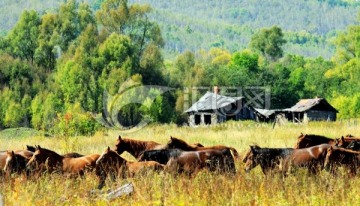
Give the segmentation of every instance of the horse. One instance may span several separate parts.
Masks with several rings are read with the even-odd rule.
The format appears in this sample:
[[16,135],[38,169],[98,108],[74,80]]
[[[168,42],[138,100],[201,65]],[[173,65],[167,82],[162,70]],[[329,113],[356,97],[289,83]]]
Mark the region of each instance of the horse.
[[40,165],[45,165],[46,170],[50,173],[55,171],[59,171],[60,173],[64,173],[72,175],[79,175],[83,177],[85,170],[92,170],[96,165],[96,161],[100,155],[96,154],[87,155],[82,157],[75,158],[69,157],[65,157],[51,150],[42,148],[38,145],[35,152],[27,164],[27,168],[32,168],[35,164]]
[[302,167],[307,168],[309,173],[313,174],[317,174],[319,171],[323,169],[326,155],[327,149],[331,147],[331,145],[329,144],[321,144],[319,145],[318,145],[306,148],[298,149],[294,149],[294,151],[282,161],[282,164],[280,165],[280,169],[282,173],[286,175],[286,174],[289,170],[289,169]]
[[250,150],[247,153],[243,159],[243,163],[245,163],[245,172],[250,172],[250,170],[254,168],[258,165],[261,167],[263,174],[268,175],[272,170],[273,172],[276,168],[279,169],[280,164],[282,160],[290,155],[295,150],[292,148],[260,148],[259,146],[255,145],[254,146],[250,146]]
[[[347,148],[350,144],[352,142],[360,142],[360,139],[358,138],[356,138],[350,135],[345,136],[347,137],[343,137],[343,136],[340,138],[335,146],[341,147],[343,148]],[[355,145],[355,143],[352,144]]]
[[[70,152],[72,153],[67,153],[62,155],[62,156],[67,157],[77,158],[78,157],[83,157],[84,155],[74,152]],[[28,151],[35,152],[36,148],[34,146],[26,145]]]
[[356,175],[357,168],[359,168],[360,164],[360,152],[342,148],[335,148],[331,147],[327,149],[327,154],[325,160],[324,166],[327,171],[329,171],[333,174],[335,174],[336,167],[337,167],[341,165],[345,165],[349,172],[349,175],[352,176]]
[[327,144],[334,145],[338,142],[337,141],[336,139],[329,138],[324,136],[311,134],[305,134],[301,133],[301,134],[298,138],[298,140],[295,146],[295,149],[300,149],[322,144]]
[[213,149],[220,149],[220,150],[224,149],[228,149],[232,151],[234,156],[236,159],[239,158],[239,155],[236,149],[232,147],[222,146],[224,145],[219,145],[203,147],[199,147],[192,145],[191,145],[180,139],[171,136],[170,139],[166,145],[166,148],[169,149],[180,149],[186,151],[197,151]]
[[3,170],[4,170],[5,173],[11,175],[9,174],[15,173],[20,174],[24,172],[26,172],[26,166],[28,162],[30,159],[30,157],[27,157],[20,154],[17,154],[13,151],[7,151],[6,154],[7,152],[6,162]]
[[[3,151],[1,152],[0,153],[0,171],[2,172],[6,164],[6,159],[8,155],[7,156],[7,151]],[[28,158],[32,157],[33,154],[34,153],[26,150],[15,150],[14,153],[17,154],[21,155]]]
[[181,153],[178,157],[171,157],[167,163],[166,170],[172,173],[185,174],[189,176],[197,174],[197,172],[203,169],[206,169],[211,172],[217,172],[223,174],[235,174],[236,172],[235,164],[234,159],[229,149],[225,148],[226,149],[211,149],[195,151],[185,151]]
[[129,152],[129,153],[137,159],[138,159],[141,153],[147,150],[162,149],[164,148],[164,145],[161,144],[153,141],[145,141],[135,140],[131,139],[123,138],[119,135],[117,141],[116,146],[115,144],[116,149],[115,149],[118,154],[120,155],[125,151]]
[[138,162],[134,162],[128,161],[121,157],[117,152],[112,150],[108,147],[101,155],[96,162],[96,172],[95,172],[99,179],[98,189],[102,189],[105,184],[105,181],[108,174],[114,179],[117,177],[125,178],[128,177],[132,177],[136,174],[150,170],[157,171],[164,171],[164,165],[154,161]]
[[356,140],[354,140],[350,142],[346,148],[347,149],[349,149],[355,151],[360,151],[360,141]]
[[138,160],[139,162],[144,161],[155,161],[165,165],[169,160],[169,159],[173,157],[174,158],[179,156],[183,151],[178,149],[163,149],[159,150],[151,150],[145,151],[139,156]]

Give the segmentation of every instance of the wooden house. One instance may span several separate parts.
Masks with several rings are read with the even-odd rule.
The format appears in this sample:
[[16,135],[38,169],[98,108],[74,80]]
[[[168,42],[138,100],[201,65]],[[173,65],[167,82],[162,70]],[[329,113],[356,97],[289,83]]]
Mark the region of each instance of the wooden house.
[[190,126],[205,125],[212,125],[216,124],[230,120],[239,120],[254,119],[254,115],[253,111],[248,108],[245,101],[244,97],[230,97],[218,94],[218,92],[208,92],[203,96],[188,109],[184,112],[188,114],[188,121]]
[[312,99],[302,99],[292,107],[287,109],[282,110],[286,115],[288,119],[294,121],[292,122],[314,121],[336,121],[336,116],[338,112],[335,108],[328,103],[324,98],[317,98],[319,97]]

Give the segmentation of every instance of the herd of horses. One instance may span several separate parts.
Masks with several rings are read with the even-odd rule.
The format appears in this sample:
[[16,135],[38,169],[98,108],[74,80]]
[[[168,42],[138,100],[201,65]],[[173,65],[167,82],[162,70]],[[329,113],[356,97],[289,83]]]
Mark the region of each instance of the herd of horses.
[[337,174],[337,168],[342,166],[346,168],[350,176],[356,175],[357,170],[360,166],[360,139],[351,135],[342,136],[341,138],[334,139],[318,135],[301,134],[298,138],[298,140],[294,148],[262,148],[256,145],[250,146],[250,150],[248,151],[243,159],[245,166],[245,171],[248,172],[259,164],[263,173],[266,175],[270,173],[279,173],[285,176],[298,168],[304,168],[308,170],[309,174],[317,174],[324,169],[335,175]]
[[[58,173],[70,176],[83,176],[88,172],[94,172],[99,180],[98,188],[102,189],[108,176],[112,179],[132,177],[137,174],[151,171],[158,172],[163,171],[175,174],[184,174],[190,176],[194,176],[201,170],[231,175],[236,174],[236,161],[240,156],[235,148],[222,145],[204,146],[200,143],[190,144],[179,138],[171,137],[167,144],[162,144],[152,141],[143,141],[125,138],[118,136],[114,151],[108,146],[102,154],[83,155],[76,153],[59,154],[54,151],[39,146],[27,146],[27,150],[5,151],[0,151],[0,175],[4,177],[11,177],[13,173],[28,176],[37,176],[47,173]],[[298,138],[298,142],[294,148],[262,148],[256,145],[252,145],[244,157],[245,171],[248,172],[259,165],[265,175],[276,172],[285,175],[297,168],[302,167],[307,168],[310,174],[316,174],[324,168],[336,175],[336,167],[345,166],[348,170],[350,175],[355,175],[357,169],[360,165],[360,139],[349,135],[337,139],[333,139],[318,135],[302,134]],[[129,161],[120,156],[125,151],[135,157],[138,161]]]

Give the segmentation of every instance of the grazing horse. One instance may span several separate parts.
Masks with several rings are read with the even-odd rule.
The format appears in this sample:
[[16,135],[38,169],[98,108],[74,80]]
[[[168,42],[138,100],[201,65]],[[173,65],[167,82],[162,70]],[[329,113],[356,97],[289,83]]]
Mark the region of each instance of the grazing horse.
[[260,148],[260,147],[256,145],[254,146],[250,146],[250,149],[245,156],[243,160],[245,164],[245,171],[248,172],[252,169],[256,167],[259,164],[262,170],[262,171],[265,175],[272,171],[276,169],[279,169],[280,164],[282,160],[290,155],[295,150],[292,148]]
[[295,146],[295,149],[300,149],[322,144],[327,144],[334,145],[338,142],[337,141],[336,139],[332,139],[324,136],[311,134],[305,134],[301,133],[301,134],[298,138],[298,140]]
[[129,153],[137,159],[138,159],[141,153],[147,150],[162,149],[163,149],[164,145],[161,144],[153,141],[145,141],[135,140],[131,139],[123,138],[120,136],[119,135],[116,145],[116,152],[120,155],[125,151],[129,152]]
[[292,168],[304,167],[308,169],[309,173],[315,174],[319,172],[319,171],[323,169],[326,155],[327,149],[331,147],[331,145],[327,144],[322,144],[318,145],[306,148],[298,149],[294,149],[294,150],[290,155],[285,158],[280,167],[280,170],[285,174]]
[[327,149],[327,153],[324,166],[326,170],[331,172],[331,173],[335,174],[336,167],[343,165],[348,169],[349,173],[349,175],[353,176],[356,175],[356,172],[360,165],[360,152],[342,148],[335,148],[331,147]]
[[111,151],[109,146],[98,159],[96,162],[96,174],[99,178],[99,182],[98,189],[102,189],[105,184],[105,181],[108,174],[114,179],[117,177],[125,178],[128,177],[132,177],[136,174],[150,170],[157,171],[163,171],[165,166],[155,161],[139,162],[134,162],[128,161],[124,159],[116,152],[112,150]]
[[212,146],[204,147],[197,147],[189,144],[182,140],[171,136],[169,141],[166,146],[167,149],[180,149],[186,151],[197,151],[213,149],[220,149],[220,150],[224,149],[228,149],[232,151],[235,158],[239,158],[239,155],[236,149],[232,147],[229,147],[221,145]]
[[171,158],[175,158],[179,156],[183,151],[178,149],[163,149],[161,150],[152,150],[144,151],[140,156],[138,159],[139,162],[144,161],[155,161],[165,165],[169,160]]
[[196,151],[185,151],[181,153],[178,157],[171,157],[166,166],[167,171],[172,172],[189,175],[195,175],[199,170],[206,169],[212,172],[235,174],[236,172],[235,164],[234,159],[229,149],[212,149]]
[[20,174],[26,171],[26,166],[31,157],[27,157],[20,154],[17,154],[13,151],[7,151],[7,153],[6,162],[4,168],[4,172],[8,174],[16,173]]
[[[62,155],[62,156],[67,157],[77,158],[78,157],[83,157],[84,155],[74,152],[70,153],[67,153]],[[35,152],[36,148],[34,146],[26,145],[28,151]]]
[[100,155],[98,154],[87,155],[82,157],[75,158],[69,157],[65,157],[55,152],[48,149],[42,148],[39,146],[37,146],[36,150],[26,166],[30,168],[37,164],[38,165],[45,165],[46,170],[49,172],[60,171],[61,173],[65,173],[73,175],[80,175],[80,176],[84,175],[85,170],[92,170],[96,165],[96,161]]

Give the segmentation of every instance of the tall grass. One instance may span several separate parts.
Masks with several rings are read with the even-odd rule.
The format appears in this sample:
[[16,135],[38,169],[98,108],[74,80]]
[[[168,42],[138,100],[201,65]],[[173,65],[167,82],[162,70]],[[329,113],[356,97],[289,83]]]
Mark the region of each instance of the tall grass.
[[[179,176],[175,177],[165,173],[151,173],[130,179],[121,179],[114,182],[107,180],[105,188],[101,191],[92,191],[97,185],[97,177],[93,174],[88,174],[82,179],[67,178],[58,174],[45,175],[37,179],[26,179],[22,177],[14,176],[9,180],[2,180],[0,184],[0,192],[3,196],[6,205],[354,205],[360,203],[360,177],[348,178],[344,171],[338,177],[333,177],[325,171],[316,176],[309,176],[305,170],[300,169],[286,178],[276,175],[265,177],[259,168],[256,168],[249,173],[245,173],[243,163],[238,159],[237,164],[237,174],[233,176],[216,175],[203,171],[193,178]],[[360,135],[359,127],[345,122],[312,122],[306,125],[299,125],[289,124],[272,128],[271,124],[260,124],[253,122],[229,122],[225,124],[213,127],[202,127],[198,128],[180,127],[173,125],[156,125],[148,126],[134,133],[125,134],[117,131],[100,132],[91,137],[43,137],[39,136],[16,138],[8,138],[0,136],[0,150],[25,148],[26,144],[32,145],[37,144],[61,153],[72,152],[77,152],[85,154],[100,153],[109,146],[113,149],[118,135],[125,137],[142,140],[152,140],[162,143],[166,143],[171,135],[192,143],[200,142],[205,145],[213,145],[220,144],[235,147],[242,156],[247,151],[250,145],[255,144],[264,147],[293,147],[300,133],[319,134],[333,138],[337,138],[347,134]],[[133,182],[136,191],[130,196],[119,198],[111,202],[105,200],[106,191],[114,189],[128,182]],[[129,160],[135,159],[125,152],[123,157]]]

